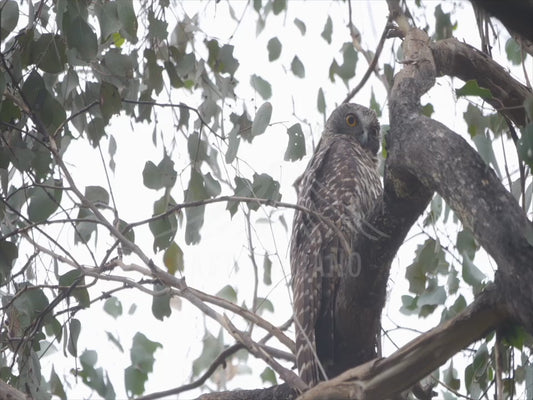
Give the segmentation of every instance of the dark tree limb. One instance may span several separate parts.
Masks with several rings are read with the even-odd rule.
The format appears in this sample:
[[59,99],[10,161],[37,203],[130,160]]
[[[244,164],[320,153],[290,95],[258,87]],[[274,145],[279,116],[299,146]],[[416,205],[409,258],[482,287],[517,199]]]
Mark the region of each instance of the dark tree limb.
[[475,79],[480,87],[486,88],[491,91],[493,98],[487,100],[493,107],[511,120],[518,126],[526,126],[526,115],[523,105],[525,99],[532,94],[529,89],[511,76],[505,69],[484,53],[465,43],[459,42],[455,37],[431,43],[430,46],[435,62],[437,76],[449,75],[457,77],[464,81]]

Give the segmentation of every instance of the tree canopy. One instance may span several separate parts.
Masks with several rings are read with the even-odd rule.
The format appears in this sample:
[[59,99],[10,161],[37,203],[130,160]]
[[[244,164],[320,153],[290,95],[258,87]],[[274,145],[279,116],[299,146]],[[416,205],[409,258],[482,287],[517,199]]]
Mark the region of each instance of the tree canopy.
[[[0,397],[43,399],[60,398],[161,398],[183,394],[207,399],[272,398],[389,398],[405,392],[415,398],[530,398],[533,394],[532,340],[533,328],[533,246],[532,205],[533,127],[531,2],[509,1],[506,10],[490,0],[454,3],[377,1],[289,2],[285,0],[224,1],[29,1],[1,0],[0,7],[0,269],[1,324]],[[296,195],[293,184],[306,165],[329,113],[342,101],[354,101],[375,109],[382,126],[380,161],[384,191],[353,249],[368,268],[361,275],[342,282],[341,295],[346,304],[366,307],[365,315],[340,307],[337,313],[362,328],[348,339],[362,346],[367,318],[382,318],[382,356],[308,390],[295,372],[288,246]]]

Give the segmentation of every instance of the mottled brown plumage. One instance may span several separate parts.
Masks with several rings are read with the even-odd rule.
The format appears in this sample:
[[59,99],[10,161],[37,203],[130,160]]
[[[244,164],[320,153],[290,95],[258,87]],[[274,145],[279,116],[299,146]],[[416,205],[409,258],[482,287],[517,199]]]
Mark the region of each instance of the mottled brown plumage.
[[359,268],[365,268],[356,255],[346,249],[346,242],[350,246],[358,231],[365,229],[362,222],[373,207],[376,199],[382,192],[380,179],[377,169],[376,154],[379,147],[379,124],[374,112],[358,104],[343,104],[334,111],[328,119],[321,139],[299,183],[298,204],[320,214],[331,221],[339,230],[334,229],[311,214],[301,211],[295,213],[290,249],[296,340],[296,357],[300,376],[310,387],[328,377],[328,371],[334,371],[335,335],[335,318],[334,314],[337,284],[343,276],[358,274]]

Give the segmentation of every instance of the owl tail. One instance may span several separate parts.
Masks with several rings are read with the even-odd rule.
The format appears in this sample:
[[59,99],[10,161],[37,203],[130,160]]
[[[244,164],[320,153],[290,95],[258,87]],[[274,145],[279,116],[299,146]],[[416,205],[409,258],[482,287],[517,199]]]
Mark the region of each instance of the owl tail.
[[299,329],[297,329],[298,333],[296,339],[296,347],[297,351],[296,356],[296,360],[300,376],[305,383],[310,387],[312,387],[322,380],[320,376],[324,376],[324,373],[317,356],[316,351],[314,332],[309,337]]

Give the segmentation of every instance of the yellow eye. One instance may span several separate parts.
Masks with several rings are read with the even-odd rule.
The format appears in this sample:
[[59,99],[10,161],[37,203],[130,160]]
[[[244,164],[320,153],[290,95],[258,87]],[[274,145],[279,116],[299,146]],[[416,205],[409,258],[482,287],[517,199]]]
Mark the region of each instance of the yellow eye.
[[358,122],[356,116],[353,114],[348,114],[345,119],[346,124],[350,127],[354,127],[356,126]]

